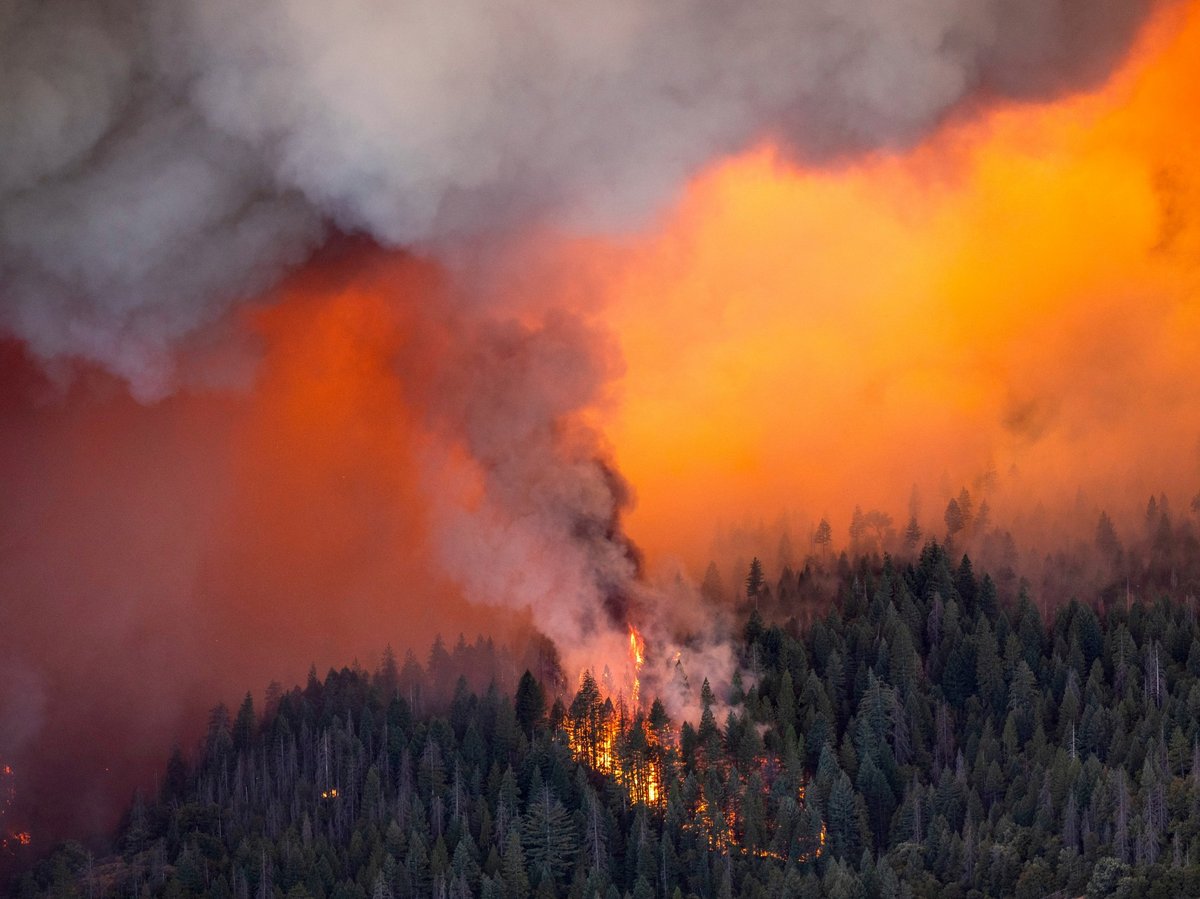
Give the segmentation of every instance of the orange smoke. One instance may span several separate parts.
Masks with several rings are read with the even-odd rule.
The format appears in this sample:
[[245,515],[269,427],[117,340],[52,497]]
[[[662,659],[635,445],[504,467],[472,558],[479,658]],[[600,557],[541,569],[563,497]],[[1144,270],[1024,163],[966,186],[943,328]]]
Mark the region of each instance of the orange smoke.
[[702,566],[715,521],[757,521],[795,512],[791,533],[803,545],[820,516],[828,517],[841,544],[853,505],[884,507],[904,527],[911,487],[919,484],[923,524],[939,537],[947,498],[992,476],[992,509],[1071,502],[1081,488],[1091,511],[1105,505],[1115,512],[1164,489],[1186,503],[1200,486],[1200,409],[1193,401],[1200,365],[1200,305],[1196,303],[1200,145],[1200,5],[1168,9],[1147,33],[1134,57],[1100,92],[1041,107],[1012,106],[969,124],[951,124],[907,155],[880,155],[830,173],[792,169],[768,146],[718,166],[696,182],[656,232],[624,245],[575,247],[566,254],[601,290],[628,364],[618,405],[604,417],[620,466],[637,491],[631,533],[653,555],[679,554]]
[[418,264],[351,251],[353,276],[345,274],[346,263],[315,266],[284,285],[282,301],[251,316],[248,328],[260,338],[264,351],[254,390],[233,436],[231,508],[223,526],[219,555],[211,561],[203,591],[210,595],[250,595],[266,599],[221,608],[220,633],[247,626],[271,637],[253,659],[260,680],[294,670],[297,647],[328,663],[361,652],[372,664],[380,640],[424,651],[438,630],[470,625],[462,603],[437,572],[424,541],[424,500],[417,463],[422,437],[395,370],[404,339],[403,299],[427,295],[433,275]]
[[175,741],[189,751],[215,702],[236,703],[249,688],[259,708],[268,682],[299,683],[314,662],[319,674],[355,661],[373,670],[386,644],[424,659],[434,635],[492,634],[502,645],[524,622],[468,607],[443,574],[426,546],[421,458],[426,436],[404,394],[397,358],[409,337],[404,302],[429,296],[433,275],[417,263],[353,249],[329,254],[281,289],[284,301],[246,314],[245,330],[260,346],[256,381],[251,391],[180,393],[154,406],[141,405],[104,373],[84,370],[69,393],[60,396],[19,348],[0,343],[0,424],[6,436],[0,448],[5,516],[0,532],[0,588],[15,600],[0,611],[0,759],[23,773],[17,810],[41,839],[106,829],[139,784],[148,789]]

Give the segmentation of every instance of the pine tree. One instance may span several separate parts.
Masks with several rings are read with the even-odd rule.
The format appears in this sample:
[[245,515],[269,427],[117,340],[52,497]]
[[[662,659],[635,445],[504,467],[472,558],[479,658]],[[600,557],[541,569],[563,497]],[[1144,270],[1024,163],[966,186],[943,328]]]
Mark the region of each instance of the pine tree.
[[841,859],[857,859],[862,849],[857,807],[854,790],[847,776],[843,772],[835,781],[829,796],[828,807],[828,829],[830,850],[835,857]]
[[781,734],[786,732],[789,726],[794,727],[796,723],[796,700],[793,683],[790,671],[785,670],[781,682],[778,696],[777,711],[777,722]]
[[1068,795],[1067,803],[1063,815],[1063,828],[1062,835],[1064,847],[1070,851],[1077,851],[1079,847],[1079,831],[1078,806],[1074,789],[1070,789]]
[[509,832],[507,844],[502,858],[500,875],[502,879],[505,899],[528,899],[530,892],[530,883],[526,867],[524,852],[520,836],[516,828],[512,828]]
[[603,705],[599,688],[590,670],[584,672],[579,690],[571,704],[569,714],[573,732],[577,741],[584,749],[589,766],[596,768],[603,734],[603,724],[604,720]]
[[916,517],[912,516],[909,520],[904,532],[904,546],[909,552],[913,552],[919,544],[922,536],[922,530]]
[[823,558],[826,556],[829,550],[832,539],[832,530],[828,521],[822,517],[817,527],[813,539],[814,543],[818,548]]
[[755,556],[751,562],[748,574],[745,581],[747,599],[755,603],[755,607],[764,590],[765,578],[761,561]]
[[1116,773],[1113,836],[1113,848],[1117,859],[1126,864],[1130,862],[1129,828],[1130,818],[1130,797],[1123,770],[1118,769]]
[[561,801],[551,793],[549,786],[543,786],[530,806],[522,825],[522,843],[528,863],[540,880],[558,881],[565,875],[577,846],[577,836],[572,821]]
[[888,829],[896,806],[895,797],[884,775],[868,754],[863,760],[857,775],[858,792],[863,796],[866,805],[874,839],[874,847],[879,848],[885,846]]
[[234,749],[239,752],[251,749],[254,739],[257,725],[252,696],[248,690],[239,709],[233,728],[232,737]]
[[535,729],[542,723],[546,710],[546,702],[545,693],[541,685],[527,668],[519,681],[515,699],[515,713],[522,730],[526,735],[532,739]]
[[725,593],[720,572],[715,562],[710,561],[701,585],[701,595],[711,604],[718,604],[724,601]]
[[586,817],[584,831],[585,851],[591,870],[607,877],[609,873],[608,840],[607,825],[603,808],[599,799],[594,790],[589,787],[585,792],[584,807]]
[[943,517],[947,530],[947,542],[949,543],[957,534],[963,530],[965,523],[965,518],[959,503],[956,499],[951,499],[948,504]]

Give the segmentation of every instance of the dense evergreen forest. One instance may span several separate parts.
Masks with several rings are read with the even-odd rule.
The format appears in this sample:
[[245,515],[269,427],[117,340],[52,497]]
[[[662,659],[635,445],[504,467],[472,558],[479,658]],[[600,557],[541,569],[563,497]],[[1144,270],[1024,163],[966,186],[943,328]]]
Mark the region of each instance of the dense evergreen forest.
[[739,649],[744,670],[725,697],[700,684],[706,712],[698,723],[672,722],[658,702],[631,709],[588,677],[564,691],[549,662],[512,683],[495,676],[486,687],[448,677],[459,654],[484,653],[480,645],[436,648],[428,664],[399,667],[389,653],[377,670],[343,669],[289,691],[273,688],[260,709],[249,694],[236,712],[215,708],[202,746],[171,758],[157,796],[137,796],[107,857],[67,842],[12,884],[15,896],[189,896],[438,899],[747,897],[1200,896],[1200,634],[1196,605],[1173,571],[1154,602],[1063,603],[1048,620],[1022,590],[1011,599],[965,557],[931,542],[908,563],[870,555],[829,565],[837,601],[804,627],[787,610],[807,572],[785,572],[764,616],[753,606],[766,587],[760,564],[751,564]]

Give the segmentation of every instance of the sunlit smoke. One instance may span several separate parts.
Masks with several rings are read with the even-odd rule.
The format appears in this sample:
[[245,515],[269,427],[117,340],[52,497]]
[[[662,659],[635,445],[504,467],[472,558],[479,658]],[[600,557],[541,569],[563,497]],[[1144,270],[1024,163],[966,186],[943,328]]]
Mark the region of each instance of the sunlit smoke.
[[[1032,521],[1041,502],[1045,537],[1093,536],[1098,513],[1106,508],[1123,529],[1139,526],[1148,495],[1166,491],[1182,510],[1200,489],[1200,415],[1192,398],[1200,370],[1196,205],[1200,175],[1195,116],[1200,17],[1193,7],[1184,20],[1168,16],[1105,91],[1039,109],[1012,108],[946,129],[907,155],[876,155],[834,173],[794,167],[770,145],[716,168],[694,185],[680,206],[643,240],[619,245],[591,240],[561,251],[606,296],[626,366],[622,394],[602,423],[620,467],[639,492],[629,529],[652,560],[681,555],[700,573],[708,559],[716,524],[764,534],[754,551],[774,559],[783,531],[790,534],[793,564],[819,548],[812,540],[822,517],[833,525],[835,549],[847,548],[854,505],[884,510],[903,532],[913,498],[924,535],[943,540],[946,502],[965,487],[1005,526]],[[1021,527],[1023,551],[1044,532]]]

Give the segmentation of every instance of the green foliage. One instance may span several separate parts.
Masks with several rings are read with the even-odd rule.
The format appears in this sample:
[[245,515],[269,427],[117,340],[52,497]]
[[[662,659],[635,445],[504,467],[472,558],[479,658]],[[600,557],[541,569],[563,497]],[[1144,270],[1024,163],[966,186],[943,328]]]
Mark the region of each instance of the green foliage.
[[517,719],[524,733],[532,739],[535,729],[542,724],[546,711],[546,699],[544,689],[528,669],[523,674],[519,682],[515,698],[515,708]]

